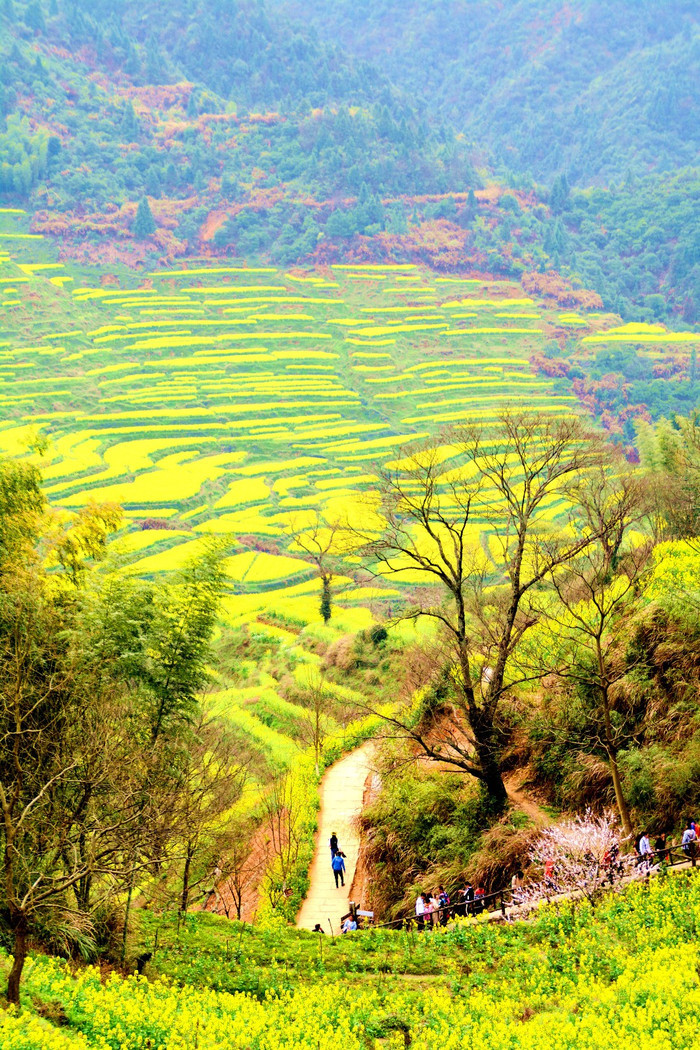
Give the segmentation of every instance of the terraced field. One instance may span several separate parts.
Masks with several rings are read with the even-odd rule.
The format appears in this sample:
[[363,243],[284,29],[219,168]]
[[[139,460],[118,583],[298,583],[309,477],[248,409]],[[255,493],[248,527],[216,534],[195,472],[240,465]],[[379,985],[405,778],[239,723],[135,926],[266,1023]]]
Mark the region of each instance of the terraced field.
[[[395,610],[404,580],[379,588],[357,577],[358,563],[350,556],[334,583],[333,618],[327,627],[321,619],[316,568],[292,535],[321,513],[329,520],[368,521],[378,466],[398,460],[402,446],[457,420],[491,420],[504,402],[568,413],[575,406],[565,381],[536,374],[529,361],[554,340],[576,339],[593,356],[601,342],[632,342],[655,359],[679,350],[674,340],[698,340],[687,333],[672,336],[657,326],[621,325],[616,318],[588,311],[572,312],[528,296],[518,284],[441,276],[412,267],[336,266],[317,272],[285,271],[191,260],[181,268],[144,273],[89,270],[62,265],[43,238],[27,235],[24,215],[0,209],[0,455],[35,455],[39,436],[47,443],[40,456],[47,494],[54,505],[73,513],[92,500],[119,502],[127,521],[113,545],[127,569],[150,578],[177,568],[212,534],[227,539],[230,588],[223,610],[231,628],[244,627],[257,650],[252,660],[238,652],[232,679],[225,677],[212,701],[260,757],[260,780],[295,764],[304,712],[294,704],[319,659],[308,649],[371,625],[379,602],[385,611]],[[493,538],[475,522],[473,535],[492,558],[499,557]],[[352,707],[353,696],[338,694],[339,706]],[[409,637],[416,626],[395,627]]]
[[[376,489],[376,464],[393,460],[402,445],[457,420],[489,420],[504,402],[566,413],[574,401],[553,380],[534,374],[529,359],[557,332],[568,329],[587,342],[632,340],[653,346],[670,338],[663,330],[641,325],[612,329],[611,317],[563,312],[529,298],[518,284],[439,276],[408,266],[337,266],[314,273],[188,261],[187,267],[140,274],[76,270],[55,261],[41,239],[25,234],[22,215],[0,212],[0,453],[22,455],[40,432],[50,443],[41,463],[51,503],[72,512],[92,500],[120,502],[129,525],[119,541],[123,558],[138,574],[153,575],[179,566],[197,547],[199,537],[214,533],[230,539],[231,618],[244,623],[273,610],[300,626],[319,620],[313,566],[289,535],[320,511],[330,520],[367,516],[363,500]],[[340,584],[338,628],[354,630],[370,621],[369,609],[356,601],[349,578]]]

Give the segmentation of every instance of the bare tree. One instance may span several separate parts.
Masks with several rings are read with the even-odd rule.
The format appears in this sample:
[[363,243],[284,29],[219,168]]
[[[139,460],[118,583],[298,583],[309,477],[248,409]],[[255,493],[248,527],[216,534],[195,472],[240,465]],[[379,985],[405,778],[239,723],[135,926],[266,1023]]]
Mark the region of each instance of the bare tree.
[[273,908],[277,907],[285,898],[290,888],[289,884],[295,871],[304,837],[306,812],[306,801],[290,773],[275,781],[263,800],[264,828],[268,838],[270,861],[264,881],[264,890]]
[[234,909],[236,919],[241,920],[244,904],[257,887],[265,868],[265,855],[257,846],[256,823],[249,818],[237,818],[228,823],[223,859],[221,862],[220,895],[221,906],[229,919]]
[[623,701],[621,685],[633,668],[633,661],[619,650],[619,639],[651,563],[652,542],[631,534],[647,514],[646,492],[639,480],[623,469],[621,473],[607,466],[602,466],[579,479],[571,489],[574,510],[571,523],[585,528],[595,539],[566,564],[551,571],[550,577],[557,599],[548,609],[538,636],[540,660],[545,649],[554,674],[575,686],[586,699],[576,712],[585,719],[591,737],[605,755],[612,779],[619,816],[626,836],[632,836],[631,820],[618,763],[618,753],[629,741],[631,730],[621,709]]
[[[417,449],[382,474],[384,530],[378,538],[366,538],[365,555],[376,576],[391,576],[410,570],[415,577],[438,586],[426,589],[411,615],[432,617],[442,626],[453,689],[451,718],[440,726],[414,725],[401,715],[388,719],[400,733],[414,741],[422,754],[479,778],[496,806],[505,804],[506,792],[501,773],[498,716],[502,700],[515,685],[527,679],[515,666],[513,657],[524,635],[539,618],[542,589],[558,566],[564,565],[593,542],[589,534],[574,535],[558,526],[553,519],[572,479],[594,462],[597,450],[577,419],[505,411],[494,426],[458,428]],[[456,455],[446,460],[444,446],[450,446]]]
[[201,710],[196,725],[192,727],[186,763],[170,818],[176,829],[174,837],[176,849],[182,849],[183,859],[182,881],[179,906],[182,913],[187,911],[191,892],[208,876],[201,872],[193,879],[193,870],[203,858],[218,858],[225,844],[225,832],[221,829],[226,815],[242,795],[247,777],[247,768],[240,763],[235,740],[222,722]]
[[314,753],[316,775],[320,776],[320,764],[324,743],[332,727],[331,712],[335,704],[334,698],[323,676],[314,670],[309,678],[306,688],[303,692],[303,698],[305,702],[304,714],[299,717],[299,742],[305,747],[312,748]]

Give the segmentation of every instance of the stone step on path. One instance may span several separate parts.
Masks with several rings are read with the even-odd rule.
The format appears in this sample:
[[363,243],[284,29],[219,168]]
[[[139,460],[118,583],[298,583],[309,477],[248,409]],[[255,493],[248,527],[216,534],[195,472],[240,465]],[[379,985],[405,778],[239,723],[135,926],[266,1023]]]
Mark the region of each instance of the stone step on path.
[[[360,843],[355,821],[361,812],[367,779],[372,773],[373,742],[369,741],[339,760],[324,774],[320,787],[320,806],[314,854],[310,870],[310,888],[297,917],[296,927],[311,930],[319,922],[326,933],[330,933],[329,919],[336,933],[340,932],[341,916],[348,912],[348,903],[352,899],[352,883],[356,868]],[[333,832],[337,833],[340,848],[346,854],[345,888],[336,888],[331,863],[329,840]]]

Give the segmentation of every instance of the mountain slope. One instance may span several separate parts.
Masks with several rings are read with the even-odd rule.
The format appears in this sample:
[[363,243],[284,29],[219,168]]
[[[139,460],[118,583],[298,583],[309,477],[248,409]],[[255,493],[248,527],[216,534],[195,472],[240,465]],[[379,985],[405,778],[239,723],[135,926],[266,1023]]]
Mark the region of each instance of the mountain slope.
[[595,0],[519,0],[505,5],[497,0],[414,0],[406,5],[395,0],[345,0],[329,5],[320,0],[288,0],[286,7],[294,16],[308,10],[320,35],[340,40],[350,52],[378,63],[397,84],[420,92],[442,118],[491,149],[505,167],[547,180],[564,169],[577,181],[624,176],[630,166],[662,171],[695,161],[698,147],[698,64],[700,49],[696,5],[686,0],[668,0],[660,5],[624,0],[611,5]]
[[[58,238],[64,255],[83,261],[149,265],[201,254],[288,266],[296,262],[419,262],[442,270],[519,279],[525,272],[559,271],[576,286],[587,285],[624,318],[692,323],[700,316],[700,272],[697,267],[697,174],[690,166],[697,148],[693,70],[697,67],[698,35],[687,0],[673,0],[657,12],[625,1],[620,19],[590,0],[567,6],[560,0],[429,4],[417,0],[400,13],[395,2],[324,7],[316,0],[249,0],[145,1],[13,0],[0,6],[0,202],[32,210],[34,232]],[[548,180],[548,186],[533,186],[532,172]]]

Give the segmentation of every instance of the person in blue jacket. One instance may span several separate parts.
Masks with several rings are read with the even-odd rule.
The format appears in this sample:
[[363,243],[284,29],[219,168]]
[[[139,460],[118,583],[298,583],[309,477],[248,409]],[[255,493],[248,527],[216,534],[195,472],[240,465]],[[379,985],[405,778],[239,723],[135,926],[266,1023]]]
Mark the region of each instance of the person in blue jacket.
[[344,875],[345,869],[344,854],[339,850],[332,858],[332,868],[335,879],[336,888],[338,888],[340,878],[340,885],[344,887]]

